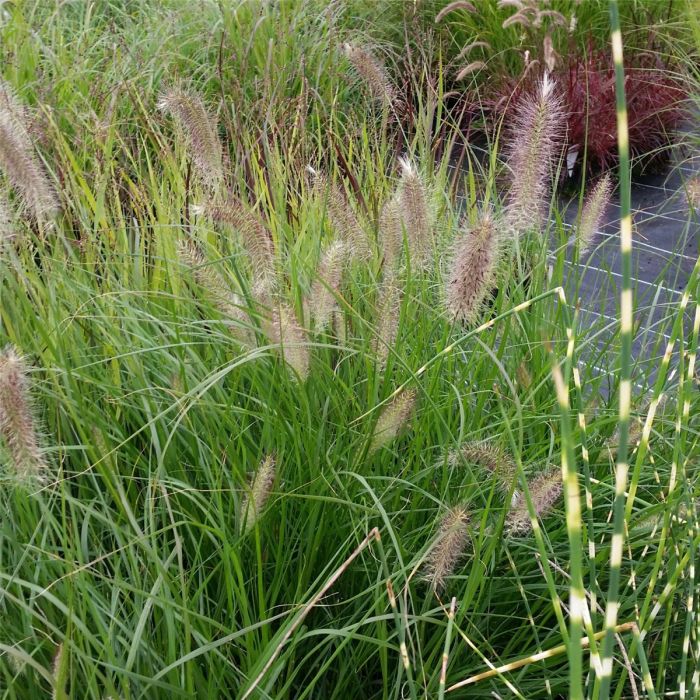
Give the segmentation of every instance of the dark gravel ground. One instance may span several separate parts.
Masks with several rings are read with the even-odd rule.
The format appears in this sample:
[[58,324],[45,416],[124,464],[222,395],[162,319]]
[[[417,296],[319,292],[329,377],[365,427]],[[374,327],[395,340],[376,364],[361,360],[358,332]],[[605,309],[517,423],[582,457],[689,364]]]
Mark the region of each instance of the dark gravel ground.
[[[690,215],[684,182],[700,173],[700,153],[687,154],[670,166],[668,173],[635,178],[632,188],[634,237],[632,258],[635,298],[634,378],[639,387],[648,387],[653,380],[665,350],[672,324],[680,310],[680,302],[699,252],[700,224],[698,217]],[[582,360],[593,364],[601,374],[608,375],[617,365],[610,353],[618,354],[617,335],[621,272],[619,241],[619,203],[613,199],[593,248],[577,263],[568,262],[567,296],[571,303],[579,302],[581,310],[580,327],[595,330],[596,338],[582,354]],[[575,221],[578,210],[578,201],[568,203],[566,210],[566,221]],[[687,331],[691,330],[694,308],[692,300],[686,311],[684,325]]]

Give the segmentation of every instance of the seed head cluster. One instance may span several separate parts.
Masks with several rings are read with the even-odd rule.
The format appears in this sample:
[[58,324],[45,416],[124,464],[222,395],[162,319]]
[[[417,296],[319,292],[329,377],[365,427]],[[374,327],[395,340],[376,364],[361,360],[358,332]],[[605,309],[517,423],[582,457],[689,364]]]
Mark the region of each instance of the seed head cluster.
[[[554,506],[560,497],[562,492],[561,474],[559,469],[554,468],[536,476],[528,483],[528,487],[536,515],[540,518],[546,515]],[[505,529],[510,535],[525,534],[531,530],[532,524],[524,494],[519,493],[514,500],[510,511],[506,519]]]
[[467,510],[461,506],[455,506],[446,513],[441,520],[437,534],[426,557],[424,573],[423,577],[436,592],[444,589],[447,579],[452,575],[463,556],[469,540],[468,529],[469,516]]
[[11,467],[14,471],[14,475],[19,481],[44,480],[48,470],[46,462],[40,448],[36,423],[32,410],[26,364],[13,347],[7,347],[0,354],[0,435],[6,447]]
[[274,483],[276,471],[276,462],[273,455],[268,455],[261,462],[253,478],[248,491],[242,502],[241,509],[241,530],[245,534],[251,531],[260,517],[266,502],[268,499]]

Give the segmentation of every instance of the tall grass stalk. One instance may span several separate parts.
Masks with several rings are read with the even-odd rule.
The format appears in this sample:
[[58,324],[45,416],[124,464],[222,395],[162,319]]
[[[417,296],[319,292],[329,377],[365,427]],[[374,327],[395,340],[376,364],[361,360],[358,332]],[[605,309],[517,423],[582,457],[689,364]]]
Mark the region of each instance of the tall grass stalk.
[[631,183],[622,39],[617,0],[610,0],[610,26],[616,85],[620,196],[620,248],[622,260],[622,273],[620,299],[620,368],[618,430],[619,438],[616,456],[615,479],[615,494],[613,508],[613,527],[609,562],[610,573],[605,612],[605,625],[606,633],[602,643],[600,665],[596,675],[599,686],[597,697],[601,700],[608,700],[613,669],[613,657],[614,631],[618,619],[620,571],[622,564],[625,524],[624,520],[628,470],[628,443],[632,387],[631,368],[633,321],[632,256]]

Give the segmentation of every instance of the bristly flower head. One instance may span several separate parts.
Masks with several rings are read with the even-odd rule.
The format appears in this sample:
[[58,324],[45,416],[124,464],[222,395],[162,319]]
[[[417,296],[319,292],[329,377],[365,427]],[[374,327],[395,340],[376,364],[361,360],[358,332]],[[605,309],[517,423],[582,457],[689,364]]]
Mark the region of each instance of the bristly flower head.
[[487,296],[494,286],[500,251],[501,237],[495,221],[488,212],[482,212],[475,225],[464,227],[453,245],[449,270],[445,282],[445,301],[449,315],[459,322],[472,323],[477,319]]
[[317,331],[323,331],[329,324],[337,305],[336,297],[339,291],[344,266],[347,254],[347,245],[341,241],[335,241],[326,248],[321,256],[315,279],[311,287],[308,305],[309,314],[313,321],[314,327]]
[[396,193],[387,200],[382,208],[379,224],[379,229],[381,248],[385,267],[391,272],[394,268],[399,260],[401,255],[403,245],[404,229],[400,202],[398,193]]
[[423,179],[413,164],[406,158],[402,158],[400,162],[402,172],[397,192],[401,215],[409,249],[411,266],[418,269],[424,269],[433,258],[433,235],[434,219],[428,189]]
[[406,426],[413,413],[416,400],[416,393],[412,390],[404,390],[385,405],[377,421],[370,446],[370,454],[392,442]]
[[15,236],[14,224],[10,206],[2,191],[0,191],[0,255],[2,255],[4,247],[13,241]]
[[243,300],[233,292],[223,276],[206,258],[198,246],[191,241],[179,241],[177,249],[179,260],[185,266],[189,268],[196,283],[209,295],[211,302],[225,318],[233,322],[230,328],[232,335],[244,345],[251,344],[251,335],[245,327],[251,325],[243,307]]
[[35,420],[32,412],[26,366],[25,362],[12,347],[7,347],[0,355],[0,434],[6,446],[11,466],[19,481],[43,480],[47,472],[47,465],[40,449]]
[[200,96],[177,87],[173,87],[162,94],[157,105],[159,109],[169,114],[175,119],[185,138],[191,158],[202,184],[216,191],[223,181],[223,150],[217,131],[216,121],[210,113]]
[[685,185],[687,202],[689,207],[699,213],[700,213],[700,176],[696,176],[686,181]]
[[326,213],[331,226],[337,237],[347,245],[348,261],[366,262],[372,258],[372,248],[365,228],[360,221],[349,200],[337,182],[329,182],[325,176],[313,170],[314,185],[313,189],[314,195],[325,203]]
[[389,355],[395,343],[398,332],[402,290],[390,275],[383,283],[379,294],[378,305],[378,318],[376,326],[376,335],[372,347],[377,360],[378,367],[383,370],[386,365]]
[[17,99],[9,85],[0,79],[0,167],[31,213],[37,221],[45,221],[58,212],[59,206],[55,191],[43,167],[38,158],[27,127],[28,117],[25,109]]
[[369,49],[350,43],[343,43],[342,49],[355,71],[365,84],[370,94],[381,106],[389,108],[395,107],[397,100],[396,91],[385,67],[372,53]]
[[546,71],[535,94],[524,95],[518,104],[511,135],[509,164],[511,181],[507,217],[509,228],[515,236],[540,227],[545,206],[551,174],[562,140],[564,126],[564,113],[552,79]]
[[612,191],[612,181],[610,175],[606,173],[596,184],[587,199],[584,205],[578,229],[577,235],[580,253],[584,253],[591,245],[595,236],[599,230],[606,210],[610,202]]
[[278,309],[273,311],[271,318],[263,322],[262,327],[263,332],[272,343],[280,346],[283,358],[299,379],[303,382],[308,377],[310,365],[310,352],[305,331],[298,323],[294,310],[285,304]]
[[241,510],[241,529],[244,535],[253,529],[261,514],[265,504],[270,494],[275,478],[275,458],[271,455],[267,455],[263,460],[259,466],[250,486],[250,490],[243,500]]
[[275,250],[272,235],[266,226],[256,214],[250,211],[237,199],[230,197],[220,204],[210,203],[199,205],[194,209],[193,213],[206,216],[217,224],[230,227],[240,235],[241,244],[248,255],[253,273],[256,278],[274,281],[276,274]]
[[[529,490],[536,514],[540,519],[544,516],[554,507],[562,492],[561,472],[557,467],[534,477],[528,484]],[[520,493],[516,497],[506,520],[505,529],[510,534],[525,534],[531,530],[532,524],[524,494]]]
[[464,555],[469,538],[467,527],[469,520],[467,510],[461,506],[454,506],[442,518],[437,536],[431,546],[426,558],[424,578],[430,584],[434,591],[439,591],[443,589],[446,581],[454,572],[458,563]]
[[[453,461],[457,461],[460,455],[465,461],[479,466],[495,477],[502,492],[506,494],[510,493],[517,475],[517,466],[514,459],[508,452],[495,442],[486,440],[478,442],[469,442],[463,445],[458,454],[453,455]],[[514,492],[515,499],[518,492]]]

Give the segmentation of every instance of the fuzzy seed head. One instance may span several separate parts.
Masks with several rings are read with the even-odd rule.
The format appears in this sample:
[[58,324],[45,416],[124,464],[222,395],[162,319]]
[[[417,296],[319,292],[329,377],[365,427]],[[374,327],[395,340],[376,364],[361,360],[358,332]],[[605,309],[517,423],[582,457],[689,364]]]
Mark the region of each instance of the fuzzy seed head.
[[404,231],[403,220],[401,210],[401,204],[398,196],[394,194],[384,205],[380,217],[379,226],[380,238],[384,263],[389,270],[394,269],[401,256],[403,244]]
[[[528,484],[535,511],[538,517],[542,518],[551,510],[558,500],[562,492],[561,472],[558,468],[554,468],[533,478]],[[507,532],[512,535],[519,534],[526,534],[531,530],[532,526],[524,494],[518,493],[514,499],[510,512],[507,517],[505,527]]]
[[457,566],[464,555],[466,547],[469,541],[468,526],[469,518],[467,510],[461,506],[454,506],[442,518],[437,535],[426,557],[424,578],[436,592],[444,589],[446,581],[454,572]]
[[0,190],[0,255],[2,255],[4,248],[14,240],[16,234],[12,215],[10,205],[3,193]]
[[385,67],[372,53],[369,49],[350,43],[344,43],[341,48],[358,76],[365,85],[370,95],[380,106],[390,108],[394,106],[397,100],[396,92]]
[[243,500],[241,510],[242,517],[241,521],[242,523],[241,528],[244,535],[252,530],[260,517],[266,502],[270,494],[275,479],[276,467],[275,459],[273,455],[267,455],[260,464],[258,469],[249,487],[249,492]]
[[227,319],[233,322],[230,328],[233,335],[244,344],[249,344],[251,340],[250,333],[244,326],[250,325],[243,308],[243,300],[233,292],[223,275],[208,261],[199,247],[193,241],[178,241],[177,253],[181,264],[189,268],[196,283],[206,292],[215,308]]
[[214,191],[218,190],[224,178],[222,145],[217,132],[216,120],[210,113],[200,96],[180,88],[172,88],[162,94],[157,105],[159,109],[168,114],[175,120],[183,135],[198,176],[203,185]]
[[0,435],[5,444],[9,458],[10,466],[19,481],[43,480],[48,470],[47,464],[40,450],[36,424],[33,414],[29,392],[26,364],[13,347],[7,347],[0,355]]
[[372,258],[372,248],[365,229],[339,184],[335,183],[330,184],[323,176],[317,176],[314,189],[318,196],[325,197],[326,211],[330,224],[334,232],[347,246],[346,250],[351,261],[366,262]]
[[586,201],[584,205],[578,230],[579,251],[582,253],[589,249],[596,235],[600,228],[606,210],[609,204],[612,193],[612,181],[608,173],[598,181]]
[[310,290],[309,309],[309,314],[317,331],[324,331],[331,321],[334,311],[337,307],[337,297],[342,279],[343,270],[347,254],[347,245],[341,241],[335,241],[326,248],[321,257],[315,279]]
[[271,343],[280,346],[283,358],[288,365],[302,382],[308,377],[310,365],[310,354],[305,331],[299,324],[293,309],[286,305],[282,305],[279,309],[274,311],[270,319],[263,322],[262,327],[263,332]]
[[481,441],[479,442],[470,442],[463,445],[460,451],[462,458],[467,462],[477,465],[485,470],[495,478],[502,492],[506,494],[510,493],[517,475],[517,466],[511,455],[499,445],[492,441]]
[[401,432],[405,428],[413,413],[416,401],[416,393],[412,390],[404,390],[385,405],[377,421],[370,446],[370,454],[392,442]]
[[28,117],[26,110],[16,97],[9,85],[0,79],[0,171],[4,172],[11,184],[18,194],[35,220],[45,222],[58,212],[60,207],[55,191],[37,155],[27,127]]
[[376,357],[378,368],[384,370],[391,350],[395,344],[398,333],[402,291],[390,276],[383,284],[380,293],[378,303],[378,319],[376,329],[377,334],[373,342],[373,351]]
[[507,223],[515,236],[540,227],[547,197],[552,170],[562,142],[564,115],[560,99],[556,91],[553,79],[546,72],[536,93],[524,96],[518,105],[511,136],[509,164],[511,173],[511,184],[508,204]]
[[276,275],[276,268],[275,253],[272,235],[259,217],[245,208],[241,202],[232,197],[221,204],[207,203],[198,207],[198,211],[216,224],[231,228],[239,234],[242,247],[248,255],[253,273],[256,278],[265,278],[274,279]]
[[700,212],[700,176],[696,176],[685,182],[687,202],[689,207],[697,212]]
[[397,192],[400,210],[409,248],[411,265],[417,269],[425,269],[432,259],[433,245],[433,217],[428,189],[424,181],[413,164],[408,159],[400,159],[402,173]]
[[473,323],[479,316],[484,302],[494,285],[500,254],[500,235],[495,221],[488,212],[483,212],[473,227],[463,228],[453,245],[450,264],[445,281],[445,301],[448,313],[456,322]]

